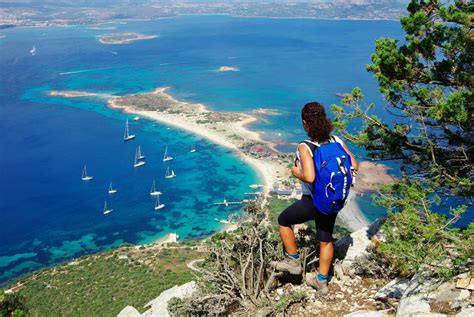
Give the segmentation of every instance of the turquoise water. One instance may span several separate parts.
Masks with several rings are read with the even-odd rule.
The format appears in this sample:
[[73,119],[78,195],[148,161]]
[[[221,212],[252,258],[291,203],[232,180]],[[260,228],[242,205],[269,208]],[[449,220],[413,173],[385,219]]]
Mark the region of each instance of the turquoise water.
[[[149,243],[169,232],[177,232],[182,239],[201,238],[222,228],[217,221],[239,211],[239,207],[220,208],[211,204],[221,199],[244,199],[249,185],[258,181],[258,175],[228,150],[188,133],[144,119],[130,122],[131,130],[138,138],[125,144],[122,139],[125,119],[134,117],[105,107],[106,97],[94,97],[71,99],[47,96],[49,90],[82,90],[101,93],[109,96],[150,91],[157,87],[171,86],[170,92],[179,99],[205,103],[215,110],[244,111],[260,108],[275,108],[281,115],[266,117],[267,121],[256,124],[251,128],[264,132],[264,137],[284,144],[305,138],[299,119],[299,111],[306,101],[318,100],[327,105],[340,101],[334,93],[350,91],[354,86],[361,86],[370,101],[381,102],[376,83],[363,67],[369,62],[375,39],[381,36],[402,37],[398,23],[389,21],[325,21],[298,19],[247,19],[222,16],[200,16],[110,24],[115,30],[97,30],[89,27],[9,29],[0,32],[7,36],[0,40],[0,115],[2,119],[0,126],[0,212],[2,223],[0,238],[0,284],[41,267],[126,243]],[[102,45],[97,40],[96,36],[113,32],[135,32],[161,35],[156,39],[140,41],[125,45]],[[153,210],[154,200],[147,194],[154,178],[167,208],[157,212]],[[178,176],[170,181],[163,178],[167,165],[161,161],[166,144],[175,159],[170,164]],[[141,169],[133,169],[134,150],[140,144],[147,158],[147,164]],[[369,219],[381,214],[368,202],[363,202]],[[84,163],[94,179],[87,183],[80,180]],[[114,211],[105,217],[101,212],[105,198]],[[238,67],[239,72],[216,72],[222,65]],[[111,180],[119,192],[110,198],[106,191]],[[197,153],[188,153],[192,143],[197,145]],[[34,57],[29,52],[34,44],[37,52]]]

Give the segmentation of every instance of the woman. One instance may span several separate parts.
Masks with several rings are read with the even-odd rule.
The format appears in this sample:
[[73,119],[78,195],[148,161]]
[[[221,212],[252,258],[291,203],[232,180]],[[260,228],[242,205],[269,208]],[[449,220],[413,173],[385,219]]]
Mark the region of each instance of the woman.
[[328,276],[333,255],[333,248],[332,235],[337,213],[327,215],[319,212],[313,205],[312,191],[315,178],[315,173],[313,159],[313,154],[319,145],[332,142],[339,142],[352,159],[352,167],[357,170],[358,164],[355,158],[339,137],[331,136],[332,124],[327,117],[323,106],[317,102],[312,102],[305,105],[302,110],[302,124],[309,137],[309,142],[303,142],[298,145],[295,164],[292,168],[292,175],[302,181],[302,198],[284,210],[278,218],[280,235],[283,243],[286,255],[282,261],[272,263],[276,270],[288,272],[292,274],[298,275],[302,272],[300,257],[297,251],[296,243],[292,225],[306,222],[315,219],[318,239],[320,243],[320,251],[319,268],[316,274],[307,274],[306,279],[307,284],[319,290],[324,294],[328,293]]

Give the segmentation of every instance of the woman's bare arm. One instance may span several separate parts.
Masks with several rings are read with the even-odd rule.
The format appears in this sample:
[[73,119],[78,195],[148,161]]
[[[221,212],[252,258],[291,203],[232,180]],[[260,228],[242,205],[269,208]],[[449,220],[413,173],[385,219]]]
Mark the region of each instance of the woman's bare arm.
[[[300,155],[300,161],[297,161],[297,166],[293,166],[292,171],[293,176],[307,183],[311,183],[314,182],[315,175],[313,159],[308,149],[305,145],[301,144],[298,147]],[[302,170],[298,167],[301,166]]]
[[357,171],[359,166],[358,162],[355,156],[348,148],[345,144],[346,143],[342,143],[342,145],[345,151],[350,155],[352,164],[352,167]]

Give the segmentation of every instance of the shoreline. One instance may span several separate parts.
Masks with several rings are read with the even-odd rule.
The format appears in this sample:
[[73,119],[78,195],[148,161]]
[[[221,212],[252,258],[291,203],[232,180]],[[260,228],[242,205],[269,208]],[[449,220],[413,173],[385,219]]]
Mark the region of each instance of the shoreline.
[[[201,114],[207,114],[211,116],[220,112],[215,112],[208,109],[206,105],[198,103],[190,103],[176,100],[171,94],[167,93],[170,87],[162,87],[156,89],[150,93],[127,95],[133,97],[152,94],[174,105],[179,105],[189,110],[186,115],[194,114],[194,121],[181,113],[173,113],[141,109],[124,104],[118,104],[119,100],[127,96],[113,97],[107,101],[107,106],[114,109],[119,109],[127,113],[142,116],[191,133],[202,137],[211,142],[222,146],[231,150],[240,158],[251,166],[263,182],[264,188],[264,193],[267,194],[273,181],[285,176],[285,172],[281,167],[282,164],[274,160],[263,160],[260,158],[253,157],[241,149],[242,142],[230,138],[234,135],[250,142],[257,143],[267,147],[270,152],[281,153],[276,151],[273,143],[263,140],[258,132],[247,129],[247,126],[258,121],[258,117],[245,113],[230,113],[239,117],[239,120],[224,122],[225,126],[221,124],[218,129],[212,129],[207,125],[198,123]],[[214,126],[214,121],[210,123]],[[224,115],[228,113],[220,113]],[[287,173],[289,177],[289,171]]]
[[[263,191],[264,199],[268,198],[273,182],[290,178],[290,171],[287,166],[291,159],[288,154],[284,154],[274,149],[277,144],[262,139],[260,133],[250,130],[247,126],[260,120],[258,114],[267,113],[267,109],[257,109],[249,113],[211,111],[205,104],[177,100],[168,91],[171,87],[160,87],[151,92],[140,93],[121,96],[112,96],[105,105],[113,109],[118,109],[126,113],[137,115],[171,126],[202,137],[211,142],[229,149],[243,161],[250,165],[264,185]],[[359,173],[356,184],[352,190],[346,205],[340,213],[340,220],[344,226],[351,230],[357,230],[369,224],[362,210],[356,200],[357,194],[374,192],[378,185],[392,182],[394,178],[387,173],[388,169],[386,166],[365,161],[360,163]],[[54,96],[70,98],[76,97],[82,92],[55,91]],[[274,110],[268,110],[271,114]],[[155,242],[163,238],[158,238]]]
[[113,19],[88,23],[65,24],[37,25],[13,25],[2,30],[29,28],[47,28],[51,27],[56,28],[56,27],[60,28],[75,27],[86,26],[86,27],[98,25],[119,23],[122,22],[140,22],[155,21],[182,17],[207,16],[228,16],[233,18],[254,19],[265,19],[288,20],[312,20],[335,21],[380,21],[399,22],[399,20],[403,15],[398,18],[365,18],[361,17],[355,18],[328,18],[304,16],[285,17],[283,16],[268,16],[262,15],[248,16],[225,13],[207,13],[188,14],[182,13],[184,14],[179,14],[163,16],[151,18],[141,18],[119,19]]

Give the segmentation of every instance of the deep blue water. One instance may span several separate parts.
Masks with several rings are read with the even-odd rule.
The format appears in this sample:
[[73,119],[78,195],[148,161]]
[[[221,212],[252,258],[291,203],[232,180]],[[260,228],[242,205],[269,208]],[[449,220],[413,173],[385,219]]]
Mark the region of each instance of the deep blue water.
[[[105,107],[106,98],[85,98],[69,99],[47,96],[49,90],[81,90],[117,95],[150,91],[157,87],[168,86],[178,99],[204,103],[216,110],[244,111],[260,108],[275,108],[281,113],[251,127],[264,132],[267,139],[293,143],[305,137],[299,118],[300,108],[308,101],[317,100],[327,105],[339,102],[336,92],[347,92],[360,85],[369,101],[382,102],[375,80],[365,70],[377,38],[383,36],[403,38],[398,22],[388,21],[326,21],[299,19],[248,19],[223,16],[200,16],[101,25],[115,30],[99,30],[88,27],[10,29],[1,31],[6,37],[0,40],[0,215],[2,224],[0,234],[0,284],[34,269],[125,243],[151,242],[169,232],[177,232],[182,239],[198,238],[219,230],[222,226],[216,221],[238,211],[240,207],[223,209],[211,204],[219,199],[243,199],[249,185],[259,181],[255,172],[229,151],[192,135],[148,120],[132,121],[131,128],[137,139],[125,144],[122,140],[124,121],[133,117]],[[134,32],[161,35],[156,39],[140,41],[125,45],[103,45],[96,40],[99,34]],[[161,200],[167,207],[156,213],[148,192],[153,178],[164,195]],[[166,165],[162,161],[165,144],[175,158],[170,164],[179,176],[172,180],[164,180]],[[137,170],[132,167],[136,145],[140,145],[148,158],[146,166]],[[381,213],[367,201],[362,201],[367,217],[372,220]],[[83,164],[95,179],[87,183],[80,180]],[[222,65],[238,67],[240,72],[215,72]],[[108,181],[112,181],[119,192],[110,198],[107,193]],[[106,216],[101,214],[105,198],[114,211]],[[192,143],[197,145],[197,153],[188,153]],[[29,52],[34,44],[37,52],[34,57]]]

